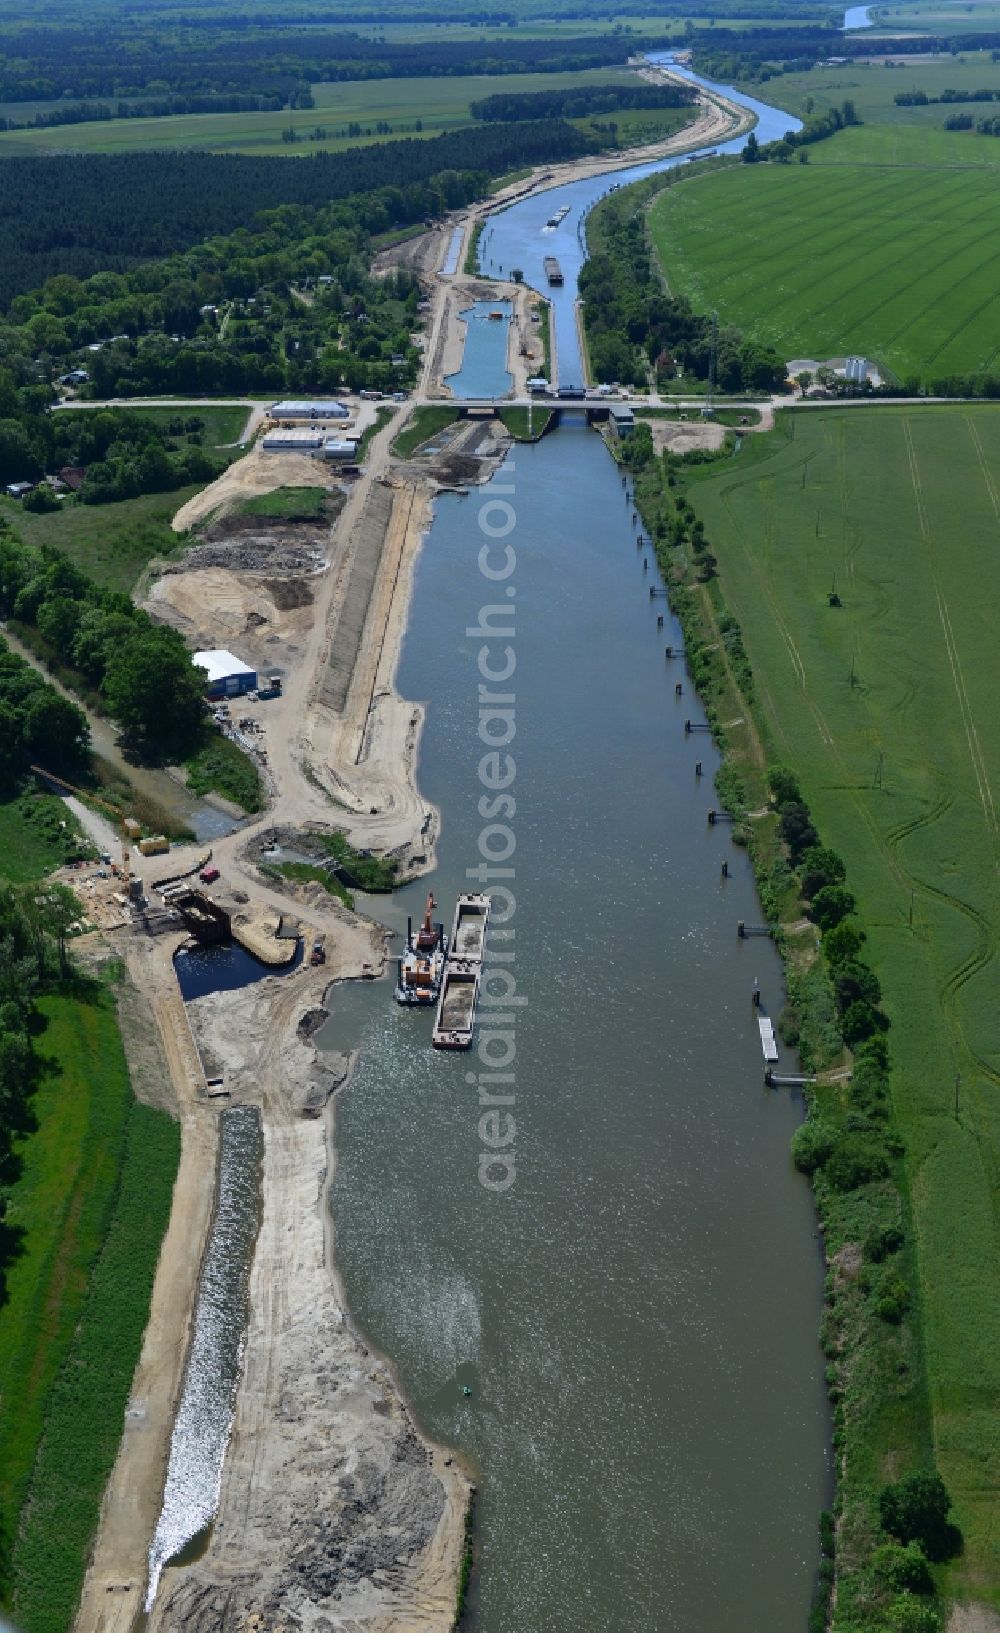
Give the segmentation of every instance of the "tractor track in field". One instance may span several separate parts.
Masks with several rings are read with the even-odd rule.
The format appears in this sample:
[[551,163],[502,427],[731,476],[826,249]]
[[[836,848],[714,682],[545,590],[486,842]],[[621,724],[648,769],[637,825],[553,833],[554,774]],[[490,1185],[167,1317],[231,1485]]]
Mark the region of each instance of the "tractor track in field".
[[949,611],[935,571],[932,536],[926,510],[916,453],[908,420],[904,419],[903,428],[920,531],[924,544],[954,686],[965,731],[970,757],[993,853],[994,871],[998,869],[998,842],[1000,838],[1000,827],[987,768],[966,687]]

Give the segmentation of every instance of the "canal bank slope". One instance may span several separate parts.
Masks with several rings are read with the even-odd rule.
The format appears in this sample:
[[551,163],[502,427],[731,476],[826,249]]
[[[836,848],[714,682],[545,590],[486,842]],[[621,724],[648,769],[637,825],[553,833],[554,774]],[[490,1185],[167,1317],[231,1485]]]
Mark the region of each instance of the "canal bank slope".
[[213,1633],[256,1624],[445,1633],[454,1617],[470,1486],[447,1453],[420,1438],[386,1369],[366,1349],[352,1329],[335,1272],[328,1195],[335,1163],[332,1093],[346,1070],[343,1058],[319,1062],[300,1025],[308,1007],[314,1014],[331,974],[312,971],[304,983],[270,979],[236,993],[217,994],[190,1005],[195,1035],[226,1070],[234,1103],[260,1103],[264,1130],[263,1217],[250,1280],[251,1316],[232,1438],[226,1455],[218,1516],[203,1556],[190,1566],[166,1570],[149,1628]]

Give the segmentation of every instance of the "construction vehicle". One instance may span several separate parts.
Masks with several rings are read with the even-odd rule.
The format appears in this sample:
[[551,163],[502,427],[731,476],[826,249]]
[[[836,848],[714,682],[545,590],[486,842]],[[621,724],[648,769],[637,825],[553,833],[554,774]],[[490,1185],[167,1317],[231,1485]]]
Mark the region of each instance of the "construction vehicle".
[[127,898],[135,899],[142,896],[142,880],[131,873],[130,820],[118,808],[87,790],[83,790],[36,764],[31,764],[30,769],[41,778],[101,808],[113,818],[119,830],[122,849],[121,875]]

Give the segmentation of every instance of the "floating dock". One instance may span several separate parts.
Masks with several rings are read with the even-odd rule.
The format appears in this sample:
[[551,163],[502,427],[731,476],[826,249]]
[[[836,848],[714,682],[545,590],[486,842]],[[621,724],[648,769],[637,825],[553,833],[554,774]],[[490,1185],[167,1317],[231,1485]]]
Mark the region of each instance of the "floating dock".
[[546,256],[543,263],[546,277],[550,286],[562,286],[564,281],[562,270],[556,258],[552,256]]
[[458,1050],[468,1049],[472,1044],[474,1024],[491,903],[488,895],[471,893],[459,895],[432,1036],[434,1048]]
[[776,1063],[779,1058],[779,1052],[775,1039],[772,1021],[768,1017],[760,1016],[758,1022],[763,1056],[765,1063],[770,1064]]

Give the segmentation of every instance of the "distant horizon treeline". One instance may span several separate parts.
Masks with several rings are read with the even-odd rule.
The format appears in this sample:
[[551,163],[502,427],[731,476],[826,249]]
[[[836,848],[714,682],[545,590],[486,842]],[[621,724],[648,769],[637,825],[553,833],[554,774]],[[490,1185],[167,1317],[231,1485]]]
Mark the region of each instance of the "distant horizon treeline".
[[141,96],[145,93],[253,93],[283,96],[314,83],[376,79],[578,71],[624,63],[635,51],[664,45],[663,36],[640,36],[625,32],[552,38],[448,39],[437,41],[396,41],[327,29],[207,37],[204,31],[195,41],[173,30],[123,42],[120,30],[93,20],[84,28],[22,28],[15,45],[0,61],[0,102],[36,101],[66,97],[79,100]]

